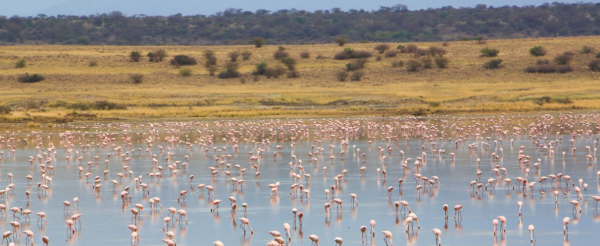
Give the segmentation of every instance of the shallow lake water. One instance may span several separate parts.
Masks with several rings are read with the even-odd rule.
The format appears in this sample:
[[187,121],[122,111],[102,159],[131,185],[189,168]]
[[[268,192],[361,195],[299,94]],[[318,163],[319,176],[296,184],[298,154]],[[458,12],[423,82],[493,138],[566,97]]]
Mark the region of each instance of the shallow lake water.
[[[123,127],[111,127],[113,142],[102,146],[94,145],[102,141],[96,134],[106,132],[106,127],[94,129],[92,124],[82,125],[79,133],[71,135],[71,146],[55,132],[50,138],[57,150],[51,164],[54,168],[52,187],[47,196],[37,192],[37,183],[41,182],[38,159],[31,166],[28,159],[49,150],[49,133],[41,133],[42,141],[34,140],[31,132],[23,132],[14,138],[29,140],[17,142],[14,156],[5,135],[0,185],[4,187],[10,183],[8,173],[12,173],[15,190],[4,202],[8,208],[19,207],[33,211],[29,223],[20,215],[21,229],[33,231],[35,244],[41,244],[41,236],[48,235],[51,245],[131,245],[129,225],[133,223],[131,209],[136,202],[144,205],[145,216],[137,222],[141,245],[164,245],[163,218],[167,217],[169,207],[186,210],[189,223],[169,223],[169,230],[173,231],[178,245],[210,245],[219,239],[225,245],[265,245],[274,238],[268,231],[280,231],[285,240],[284,222],[292,225],[290,245],[311,245],[310,234],[319,236],[319,245],[335,245],[334,237],[342,237],[344,245],[362,245],[360,227],[367,226],[368,241],[364,245],[386,245],[382,231],[392,231],[394,245],[435,245],[435,237],[431,229],[440,228],[442,245],[530,245],[529,225],[535,225],[536,245],[592,245],[600,227],[600,211],[595,210],[592,196],[599,194],[596,179],[597,163],[588,161],[586,146],[594,150],[598,134],[577,136],[572,144],[573,131],[556,135],[556,129],[544,135],[547,143],[562,136],[562,142],[553,145],[554,157],[542,152],[528,133],[529,129],[526,124],[518,126],[527,129],[518,136],[513,135],[515,125],[505,125],[506,137],[489,131],[484,138],[477,138],[474,132],[457,148],[455,142],[459,134],[449,128],[442,130],[451,140],[438,137],[421,139],[422,134],[401,129],[400,124],[415,127],[415,120],[399,119],[375,122],[381,126],[391,125],[391,136],[400,136],[397,141],[381,136],[389,130],[375,129],[369,134],[365,121],[350,120],[348,124],[362,127],[358,135],[348,137],[348,144],[343,148],[341,129],[325,132],[310,120],[304,120],[310,132],[297,137],[292,148],[289,126],[282,126],[286,131],[277,131],[271,138],[269,127],[250,136],[245,129],[236,134],[239,150],[235,150],[226,127],[209,122],[178,129],[161,124],[153,127],[160,138],[148,147],[148,124],[128,126],[131,146],[123,142]],[[481,195],[468,192],[469,183],[477,178],[477,170],[482,170],[481,181],[484,186],[496,165],[505,168],[516,186],[516,176],[525,177],[525,168],[519,161],[520,147],[531,158],[529,180],[535,183],[542,176],[561,173],[571,176],[577,188],[579,178],[589,185],[581,201],[582,215],[573,214],[570,200],[579,200],[572,185],[560,184],[557,205],[549,179],[546,183],[544,193],[540,193],[542,186],[536,183],[532,194],[504,188],[505,182],[499,181]],[[298,165],[291,155],[301,160],[305,173],[311,175],[311,181],[301,178],[304,189],[310,190],[310,199],[290,196],[291,174],[298,172]],[[427,156],[418,172],[425,177],[437,176],[442,184],[431,190],[423,189],[417,197],[414,162],[424,151]],[[343,201],[342,210],[331,204],[331,216],[326,216],[324,205],[327,201],[325,191],[335,184],[334,177],[346,169],[348,176],[340,181],[340,188],[332,194]],[[77,213],[82,214],[81,223],[72,237],[68,237],[66,221],[76,212],[64,212],[63,201],[73,201],[74,196],[79,198]],[[413,213],[417,214],[420,228],[406,234],[405,213],[396,213],[394,201],[407,200]],[[128,174],[115,190],[110,180],[118,180],[117,173],[122,173],[124,164],[147,184],[150,194],[145,194]],[[210,212],[212,200],[207,193],[196,195],[200,183],[214,186],[215,199],[223,199],[217,212]],[[506,236],[494,237],[492,220],[502,215],[507,218]],[[151,180],[147,173],[155,171],[152,154],[164,169],[163,179]],[[166,166],[177,161],[184,163],[187,154],[190,163],[173,177]],[[82,166],[86,173],[88,161],[95,162],[94,156],[99,156],[99,164],[92,163],[90,180],[80,177],[78,166]],[[256,180],[249,156],[256,156],[260,147],[265,150],[257,160],[260,179]],[[13,216],[11,210],[0,224],[0,231],[10,231]],[[254,231],[253,235],[242,230],[238,219],[247,216]],[[242,189],[236,189],[224,171],[231,171],[231,177],[247,180]],[[160,196],[163,210],[151,211],[148,199]],[[40,227],[34,214],[41,211],[47,213],[48,225]],[[131,203],[123,205],[120,194],[126,186],[130,187]],[[462,222],[455,223],[453,206],[462,203]],[[280,182],[279,195],[273,199],[268,185]],[[99,194],[93,193],[94,180],[98,175],[103,185]],[[563,220],[570,216],[568,240],[563,237]],[[237,198],[238,210],[232,217],[229,196]],[[293,217],[293,208],[303,213],[302,226]],[[222,155],[231,155],[223,167],[214,159]],[[483,130],[494,125],[481,118],[479,129]],[[186,201],[177,202],[181,190],[188,190]],[[356,193],[359,205],[352,206],[349,193]],[[85,132],[90,149],[82,150],[81,145]],[[209,135],[214,136],[213,145],[201,146]],[[134,149],[127,164],[120,155]],[[110,158],[108,178],[104,179],[105,161]],[[375,238],[370,235],[370,220],[375,220]],[[442,207],[445,203],[450,206],[447,223]],[[219,170],[213,183],[209,166]],[[242,177],[235,167],[236,163],[247,170]],[[447,125],[442,120],[431,120],[432,126]],[[540,158],[541,171],[534,170],[532,165]],[[500,154],[500,147],[503,151],[502,159],[491,158],[493,152]],[[406,172],[401,165],[408,158],[412,158]],[[523,201],[522,216],[518,213],[517,201]],[[26,175],[33,175],[33,185],[27,185]],[[319,147],[323,148],[323,154],[310,157]],[[386,171],[386,177],[377,173],[377,167]],[[394,187],[390,200],[387,196],[389,186]],[[442,157],[432,149],[447,151]],[[471,121],[464,120],[456,122],[467,126]],[[193,185],[188,184],[190,175],[194,175]],[[253,144],[270,139],[270,144]],[[360,167],[366,167],[365,174],[359,174]],[[29,202],[25,194],[26,189],[31,192]],[[468,144],[476,144],[477,150],[470,149]],[[403,179],[402,189],[398,185],[398,179]],[[44,150],[35,149],[40,142]],[[172,153],[170,160],[166,160],[168,151]],[[242,203],[248,204],[246,215]],[[378,146],[384,149],[382,159]],[[491,144],[489,150],[482,142]],[[26,244],[24,236],[19,245]],[[122,146],[120,153],[113,149]],[[290,171],[290,161],[295,163]],[[329,124],[322,120],[319,125]],[[323,167],[327,168],[324,178]]]

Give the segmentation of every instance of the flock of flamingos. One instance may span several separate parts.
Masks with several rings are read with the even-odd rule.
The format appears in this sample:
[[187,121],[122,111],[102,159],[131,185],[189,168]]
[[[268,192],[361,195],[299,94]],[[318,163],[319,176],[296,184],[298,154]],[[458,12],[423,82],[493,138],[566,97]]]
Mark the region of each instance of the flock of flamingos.
[[[152,123],[91,123],[80,125],[57,125],[45,132],[7,132],[0,137],[0,161],[16,157],[24,147],[36,148],[37,154],[29,157],[29,163],[19,163],[30,168],[29,175],[13,177],[9,166],[3,168],[9,184],[0,194],[0,211],[13,229],[3,233],[2,244],[17,245],[24,239],[26,246],[40,240],[47,246],[53,239],[43,235],[36,235],[30,230],[21,230],[21,224],[30,223],[29,215],[36,215],[39,227],[49,226],[45,216],[69,216],[62,226],[66,228],[68,239],[79,232],[81,226],[78,197],[63,202],[63,215],[29,210],[29,197],[32,192],[42,196],[52,196],[54,172],[77,168],[80,182],[89,183],[89,196],[98,196],[103,192],[114,192],[131,218],[131,224],[116,225],[131,229],[131,245],[140,245],[138,221],[143,220],[147,212],[164,216],[163,241],[166,245],[177,245],[176,225],[183,226],[194,219],[179,205],[191,194],[209,199],[210,213],[217,213],[224,205],[245,234],[263,233],[273,235],[267,246],[290,245],[293,240],[290,229],[302,224],[304,213],[295,208],[291,212],[294,224],[272,225],[273,231],[253,231],[252,219],[247,212],[253,206],[234,196],[233,190],[243,190],[246,183],[263,182],[260,176],[266,162],[278,162],[290,167],[285,176],[265,187],[265,200],[283,196],[324,205],[324,216],[330,216],[333,210],[343,213],[344,207],[358,207],[361,196],[341,189],[341,182],[368,176],[384,180],[395,180],[387,188],[386,202],[395,205],[396,215],[402,214],[403,229],[393,234],[406,233],[421,229],[418,215],[413,212],[408,201],[394,199],[397,190],[403,190],[408,198],[419,200],[421,194],[444,185],[444,174],[427,177],[420,174],[428,160],[434,158],[455,159],[455,150],[466,149],[470,152],[487,151],[489,157],[476,159],[477,169],[472,171],[473,180],[464,180],[462,187],[472,198],[485,199],[486,193],[496,189],[516,191],[524,197],[546,195],[544,187],[551,186],[549,192],[556,204],[569,203],[573,206],[572,216],[563,218],[563,236],[568,239],[569,225],[582,215],[581,202],[586,199],[593,199],[595,211],[600,196],[588,196],[588,181],[565,173],[545,174],[543,163],[530,157],[523,146],[517,146],[519,172],[510,174],[499,160],[504,158],[503,146],[512,146],[515,138],[525,138],[537,152],[554,159],[564,159],[566,155],[584,155],[590,164],[595,163],[599,127],[597,114],[570,114],[528,116],[506,115],[483,117],[458,117],[417,118],[409,116],[394,118],[380,118],[290,120],[228,120],[209,122],[199,121]],[[393,245],[391,229],[376,232],[374,219],[369,224],[355,229],[363,244],[381,234],[386,245]],[[155,186],[161,182],[183,179],[190,187],[168,197],[153,196]],[[354,159],[363,164],[358,170],[333,173],[327,168],[332,161],[339,158]],[[447,204],[434,211],[457,224],[461,224],[463,204]],[[489,221],[494,237],[506,237],[506,216],[492,217]],[[201,173],[190,173],[187,168],[200,162],[189,157],[195,151],[208,157],[209,168]],[[142,157],[149,159],[144,172],[135,173],[130,169],[131,160]],[[332,186],[320,191],[309,189],[315,173]],[[22,191],[27,197],[27,207],[8,205],[14,195]],[[397,145],[402,142],[420,147],[419,153],[408,157]],[[341,246],[345,239],[336,236],[332,242],[320,242],[317,233],[307,236],[314,245],[334,243]],[[442,229],[426,227],[437,246],[442,244]],[[214,183],[219,181],[231,184],[231,193],[215,193]],[[594,139],[594,145],[578,151],[573,144],[580,139]],[[386,167],[391,165],[401,166],[404,174],[399,178],[387,174]],[[571,200],[559,197],[562,187],[576,192],[578,198]],[[361,150],[352,143],[359,140],[366,141],[373,151]],[[363,160],[368,156],[377,155],[380,165],[367,165]],[[558,145],[571,145],[571,152],[554,153]],[[536,243],[534,224],[528,226],[531,243]],[[27,180],[27,188],[16,187],[12,180]],[[523,200],[514,205],[520,219]],[[301,153],[296,151],[296,144],[309,144]],[[392,156],[401,156],[401,161],[392,163],[388,158]],[[144,200],[131,196],[133,192],[143,194]],[[326,195],[311,199],[311,194],[322,192]],[[309,167],[319,171],[311,174],[304,170]],[[248,153],[239,151],[241,146],[247,146]],[[524,119],[529,120],[529,124],[516,124]],[[283,155],[280,149],[288,149],[290,154]],[[173,148],[181,148],[182,152],[175,154]],[[214,241],[215,246],[225,245],[220,241]],[[142,145],[146,148],[135,148],[134,144]]]

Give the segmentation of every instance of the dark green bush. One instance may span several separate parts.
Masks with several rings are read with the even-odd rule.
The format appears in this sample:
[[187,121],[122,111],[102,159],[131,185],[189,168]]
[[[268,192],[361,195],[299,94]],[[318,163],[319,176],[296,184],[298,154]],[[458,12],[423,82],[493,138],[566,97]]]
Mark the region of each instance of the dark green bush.
[[179,70],[179,74],[184,77],[188,77],[192,75],[192,70],[188,68],[182,68]]
[[26,73],[25,74],[18,77],[18,81],[22,83],[33,83],[43,81],[45,78],[43,76],[36,74],[28,75],[30,74]]
[[485,47],[479,52],[483,54],[480,56],[487,57],[494,57],[498,55],[499,51],[498,49],[491,49],[487,47]]
[[541,46],[534,46],[536,47],[532,47],[529,51],[530,54],[537,57],[539,56],[543,56],[548,52]]
[[343,51],[336,54],[335,53],[334,59],[339,60],[351,59],[366,58],[372,57],[373,54],[369,52],[365,51],[356,51],[351,48],[347,48]]
[[225,65],[225,70],[220,72],[218,76],[218,78],[224,79],[229,78],[236,78],[240,76],[241,75],[238,71],[238,65],[237,63],[229,62]]
[[296,60],[289,56],[282,59],[281,58],[281,62],[290,70],[295,70]]
[[22,68],[26,67],[26,63],[25,59],[20,59],[22,60],[17,61],[15,65],[15,68]]
[[485,63],[484,63],[483,67],[487,69],[497,69],[501,67],[502,59],[493,59],[495,60],[491,60]]
[[186,55],[176,55],[170,62],[171,65],[176,66],[177,66],[196,65],[197,63],[196,59],[188,56]]
[[136,51],[132,51],[130,54],[130,61],[135,62],[139,62],[140,58],[141,60],[142,54],[141,56],[140,52]]

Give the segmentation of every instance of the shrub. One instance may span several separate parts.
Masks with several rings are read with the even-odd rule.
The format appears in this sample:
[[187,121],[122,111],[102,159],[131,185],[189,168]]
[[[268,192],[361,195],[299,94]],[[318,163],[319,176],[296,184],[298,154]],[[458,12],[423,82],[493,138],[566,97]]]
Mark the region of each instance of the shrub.
[[563,73],[572,72],[573,70],[573,68],[569,65],[558,65],[557,68],[557,72],[559,73]]
[[125,109],[126,109],[126,107],[122,105],[119,105],[115,103],[104,100],[100,101],[96,101],[94,105],[94,106],[95,109],[104,110]]
[[385,52],[385,57],[389,57],[388,58],[392,57],[396,57],[397,55],[397,51],[393,50],[389,50]]
[[537,65],[549,64],[551,62],[547,59],[538,59],[536,62]]
[[565,99],[560,98],[554,99],[555,102],[565,104],[569,104],[573,103],[573,100],[568,97],[564,98]]
[[347,48],[342,51],[343,52],[337,53],[334,57],[334,59],[339,60],[352,59],[363,58],[367,58],[372,57],[372,53],[365,51],[354,51],[354,50],[350,48]]
[[541,46],[534,46],[536,47],[532,47],[529,51],[530,54],[537,57],[539,56],[543,56],[548,52]]
[[485,44],[484,37],[480,36],[478,37],[476,37],[477,43],[480,44],[484,44],[484,42]]
[[242,59],[245,61],[250,59],[248,58],[250,58],[252,54],[251,52],[246,50],[247,51],[242,51],[241,53]]
[[216,66],[217,64],[217,59],[215,54],[214,51],[210,50],[205,50],[203,56],[205,57],[205,61],[204,66],[208,68],[208,67],[212,66]]
[[143,82],[144,76],[143,74],[130,74],[129,77],[132,83],[137,84],[139,84]]
[[401,53],[413,53],[417,51],[418,49],[418,47],[416,45],[412,44],[408,44],[407,46],[402,49],[401,48]]
[[317,59],[321,60],[319,59],[325,59],[329,57],[324,56],[321,54],[320,54],[315,58]]
[[289,56],[289,54],[283,50],[279,49],[276,52],[275,50],[273,57],[277,60],[283,60],[281,59],[285,58]]
[[298,71],[294,70],[291,70],[287,72],[287,78],[298,78],[300,77],[300,73]]
[[95,61],[90,61],[88,65],[90,67],[94,67],[98,66],[98,63]]
[[141,60],[142,54],[141,56],[140,52],[136,51],[132,51],[129,56],[130,57],[130,61],[135,62],[139,62],[140,58]]
[[402,61],[394,61],[391,63],[392,67],[396,68],[399,67],[404,67],[404,62]]
[[487,47],[486,47],[479,51],[483,54],[480,56],[487,57],[496,57],[499,52],[499,50],[495,49],[491,49]]
[[586,54],[592,53],[595,50],[591,47],[587,46],[583,46],[581,50],[581,53]]
[[261,48],[263,46],[264,42],[265,42],[263,38],[259,37],[254,37],[252,41],[256,48]]
[[22,60],[17,61],[15,65],[15,68],[22,68],[26,67],[26,63],[25,59],[20,59]]
[[230,58],[230,62],[236,62],[239,56],[240,56],[240,52],[236,51],[232,51],[228,53],[228,57]]
[[17,78],[19,82],[24,83],[33,83],[43,81],[45,78],[43,76],[36,74],[28,75],[30,74],[26,73],[25,74],[20,76]]
[[596,58],[600,58],[600,52],[596,53],[596,57],[595,55]]
[[269,65],[265,62],[263,62],[256,65],[256,70],[252,73],[255,75],[264,75],[266,72],[266,70],[268,66]]
[[149,52],[147,55],[149,59],[150,62],[160,62],[165,58],[167,54],[165,50],[163,49],[161,49],[153,52]]
[[441,57],[443,56],[447,53],[446,49],[438,47],[430,47],[429,50],[429,54],[430,52],[431,56],[437,56]]
[[306,51],[304,51],[300,53],[300,57],[304,59],[306,59],[310,58],[310,53]]
[[417,60],[414,59],[410,59],[406,64],[407,69],[409,72],[413,72],[418,71],[419,68],[422,67],[422,63]]
[[265,71],[264,75],[268,78],[274,77],[277,78],[282,75],[285,74],[286,70],[282,66],[278,66],[274,68],[270,67],[267,67]]
[[207,70],[210,76],[214,76],[216,72],[219,69],[215,66],[211,66],[207,68]]
[[179,74],[184,77],[188,77],[192,75],[192,70],[188,68],[182,68],[179,70]]
[[186,55],[176,55],[170,62],[170,64],[174,66],[175,66],[196,65],[197,63],[196,59],[188,56]]
[[435,64],[440,68],[446,68],[449,63],[450,62],[448,58],[444,57],[436,57],[434,60]]
[[430,54],[429,50],[425,49],[419,49],[421,48],[417,49],[414,53],[413,51],[414,54],[414,58],[420,58],[422,56],[426,56],[430,55]]
[[336,76],[337,76],[338,81],[343,82],[349,77],[349,74],[345,71],[339,71]]
[[382,59],[382,57],[381,56],[377,56],[376,59],[376,61],[381,61]]
[[336,43],[340,46],[344,46],[348,41],[349,40],[344,37],[340,37],[342,36],[338,37],[335,40]]
[[422,58],[421,61],[423,65],[424,70],[425,69],[429,69],[433,68],[433,60],[429,57],[424,57],[426,58]]
[[378,51],[380,53],[378,54],[383,54],[386,50],[390,49],[390,46],[387,44],[379,44],[377,45],[376,45],[374,49]]
[[293,58],[288,56],[280,60],[289,70],[294,70],[295,68],[296,62]]
[[360,81],[361,79],[365,74],[363,71],[354,71],[350,77],[351,81]]
[[0,115],[3,115],[8,114],[12,112],[12,108],[10,106],[6,105],[0,105]]
[[405,46],[402,45],[398,45],[396,48],[397,50],[401,52],[401,51],[405,49]]
[[502,59],[494,59],[489,61],[485,63],[484,63],[483,67],[487,69],[497,69],[501,67]]
[[347,71],[354,71],[362,69],[367,62],[367,59],[365,58],[359,58],[350,63],[346,64],[346,67]]
[[554,60],[557,64],[561,65],[565,65],[570,63],[570,62],[573,58],[574,54],[570,52],[565,52],[555,57]]
[[600,71],[600,59],[595,59],[589,62],[591,63],[588,63],[588,66],[590,70],[595,71]]
[[444,42],[443,41],[442,46],[446,46],[445,47],[449,46],[449,42]]
[[218,78],[224,79],[227,78],[236,78],[240,76],[241,74],[237,71],[238,69],[238,64],[233,62],[228,62],[225,66],[225,70],[220,72],[218,76]]

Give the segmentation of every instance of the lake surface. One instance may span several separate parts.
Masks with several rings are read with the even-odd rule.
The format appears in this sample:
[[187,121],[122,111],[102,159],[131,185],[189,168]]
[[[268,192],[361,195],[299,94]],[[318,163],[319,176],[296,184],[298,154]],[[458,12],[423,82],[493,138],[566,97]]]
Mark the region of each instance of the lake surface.
[[[596,179],[597,163],[588,161],[586,147],[590,145],[593,156],[597,145],[596,125],[574,120],[572,129],[556,135],[557,127],[550,124],[544,135],[538,134],[537,139],[547,138],[544,143],[562,138],[561,143],[553,144],[554,158],[543,152],[529,135],[531,127],[529,123],[539,121],[540,117],[514,124],[502,123],[498,129],[508,132],[504,135],[490,129],[493,125],[490,118],[455,118],[421,119],[425,124],[411,118],[358,120],[304,120],[305,127],[297,127],[300,122],[290,120],[270,121],[235,121],[246,125],[236,125],[225,122],[193,122],[183,128],[164,123],[154,125],[150,131],[149,123],[116,124],[110,126],[112,142],[96,145],[102,141],[98,134],[108,131],[108,124],[76,124],[69,127],[80,127],[69,141],[59,138],[60,128],[42,129],[42,134],[18,133],[15,155],[7,139],[13,137],[5,134],[0,184],[3,188],[10,183],[8,173],[12,173],[16,191],[5,201],[7,208],[20,207],[34,211],[28,224],[21,215],[22,230],[32,230],[35,244],[41,244],[41,236],[48,235],[51,245],[126,245],[131,243],[129,225],[133,223],[131,209],[136,202],[144,205],[145,217],[137,223],[141,245],[164,245],[163,218],[167,216],[169,207],[187,210],[188,224],[169,223],[178,245],[210,245],[218,239],[226,245],[265,245],[274,238],[268,231],[280,231],[285,239],[284,222],[291,225],[291,245],[311,245],[310,234],[318,235],[320,245],[335,245],[334,237],[342,237],[345,245],[362,245],[360,227],[367,226],[368,245],[385,245],[381,231],[392,231],[395,245],[435,245],[435,237],[430,229],[439,228],[443,245],[530,245],[529,224],[535,225],[536,245],[592,245],[600,227],[600,211],[594,209],[594,201],[590,196],[599,194]],[[577,188],[579,178],[589,185],[581,202],[582,214],[575,218],[570,201],[579,199],[572,185],[560,184],[558,201],[555,205],[552,185],[548,179],[543,194],[539,192],[542,186],[536,183],[533,194],[524,195],[517,189],[505,189],[502,180],[479,196],[468,193],[469,183],[477,178],[477,170],[482,170],[481,181],[484,186],[496,165],[505,168],[516,186],[516,176],[525,177],[524,167],[518,163],[521,146],[524,154],[531,157],[529,180],[535,183],[542,176],[561,173],[571,176]],[[51,142],[55,147],[53,185],[48,195],[36,192],[40,176],[40,164],[37,160],[30,166],[29,158],[48,151]],[[292,159],[293,154],[301,161],[305,172],[313,177],[309,183],[302,177],[303,188],[310,190],[310,200],[290,195],[291,174],[298,172],[298,162]],[[419,200],[416,194],[414,161],[425,152],[427,157],[418,171],[424,177],[438,176],[442,185],[431,190],[421,190]],[[417,214],[421,228],[406,234],[405,214],[396,214],[394,201],[407,200],[413,213]],[[81,227],[69,238],[65,222],[76,212],[63,212],[63,201],[73,201],[74,196],[79,198],[77,213],[81,213]],[[332,203],[330,217],[326,216],[324,205],[327,200],[325,191],[335,184],[334,177],[346,169],[347,173],[333,197],[343,199],[343,212]],[[124,164],[129,166],[135,177],[142,176],[149,189],[149,196],[127,175],[115,191],[110,180],[118,180],[117,173],[122,173]],[[211,212],[212,200],[207,193],[196,195],[200,183],[214,186],[215,199],[223,200],[217,212]],[[507,218],[506,238],[494,237],[492,220],[502,215]],[[146,173],[155,171],[152,154],[165,171],[162,180],[151,180]],[[187,154],[190,163],[173,177],[166,166],[177,161],[185,163]],[[95,162],[94,155],[99,157],[98,164],[92,164],[90,181],[80,177],[78,166],[82,166],[86,173],[88,161]],[[257,155],[259,148],[265,150],[257,160],[260,179],[256,181],[249,157]],[[254,231],[253,235],[242,230],[238,219],[247,216]],[[231,171],[231,177],[246,180],[242,190],[236,189],[224,171]],[[463,204],[463,220],[457,224],[453,218],[455,204]],[[163,209],[152,212],[148,199],[160,196]],[[41,211],[47,213],[48,225],[40,227],[34,214]],[[0,231],[11,231],[12,211],[0,224]],[[120,194],[126,186],[130,187],[131,203],[123,205]],[[563,238],[563,220],[566,216],[571,218],[568,240]],[[100,176],[102,187],[99,195],[93,193],[93,178]],[[280,181],[279,196],[272,199],[269,185]],[[232,217],[229,196],[237,198],[238,210]],[[592,135],[577,135],[573,143],[569,141],[579,129],[594,131]],[[293,216],[293,208],[303,213],[302,228]],[[360,206],[351,206],[350,192],[356,194]],[[184,203],[177,202],[181,190],[189,191]],[[152,147],[147,143],[151,130],[157,134]],[[371,219],[376,221],[374,239],[369,233]],[[450,205],[448,221],[444,219],[443,204]],[[108,177],[104,180],[105,160],[110,160]],[[454,145],[460,134],[467,139],[459,146]],[[242,177],[235,167],[236,163],[247,170]],[[500,147],[503,151],[502,159],[490,158],[493,152],[500,154]],[[132,150],[128,164],[120,155]],[[219,170],[213,183],[209,167]],[[535,171],[532,165],[540,158],[541,171]],[[357,133],[346,135],[348,126],[356,127]],[[406,172],[401,165],[407,158],[411,158]],[[132,145],[123,142],[125,128]],[[27,184],[26,175],[33,175],[33,186]],[[519,219],[518,201],[523,201],[522,215]],[[391,199],[387,198],[388,186],[394,187]],[[222,155],[231,155],[231,159],[214,161]],[[235,150],[231,136],[235,136],[239,150]],[[386,178],[376,172],[378,168],[386,171]],[[447,151],[442,157],[431,149]],[[213,146],[207,143],[208,136],[213,136]],[[90,149],[82,150],[82,143],[91,145]],[[190,175],[194,175],[194,184],[188,185]],[[398,186],[398,179],[404,179],[401,191]],[[523,128],[517,137],[514,127]],[[246,216],[241,203],[248,204]],[[467,137],[468,126],[472,126],[472,134]],[[477,145],[477,150],[469,149],[468,144]],[[365,174],[359,174],[360,167],[366,167]],[[31,192],[29,202],[25,194],[26,189]],[[323,147],[322,155],[314,154]],[[399,136],[397,140],[390,140],[390,136]],[[292,148],[292,134],[296,134]],[[121,145],[121,152],[113,150]],[[19,244],[26,244],[24,236]],[[495,116],[496,124],[502,117]],[[43,140],[34,140],[34,134]],[[290,162],[296,163],[290,171]],[[461,134],[456,127],[464,128]],[[478,131],[484,138],[475,136]],[[439,136],[447,133],[445,140]],[[45,149],[35,149],[40,144]],[[173,154],[167,161],[168,152]]]

